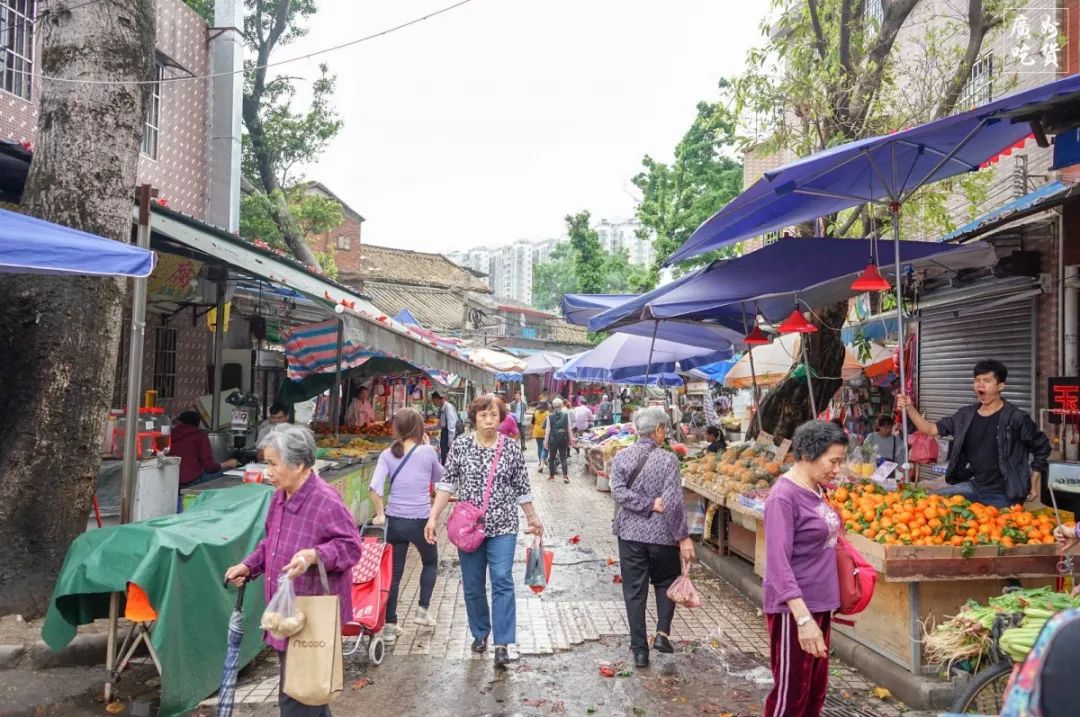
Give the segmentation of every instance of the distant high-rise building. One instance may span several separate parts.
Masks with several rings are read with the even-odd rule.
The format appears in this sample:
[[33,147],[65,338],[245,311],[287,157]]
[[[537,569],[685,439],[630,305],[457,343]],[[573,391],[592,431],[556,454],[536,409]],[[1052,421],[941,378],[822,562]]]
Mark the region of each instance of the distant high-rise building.
[[635,219],[613,222],[603,219],[594,228],[604,249],[610,252],[626,250],[631,264],[639,266],[650,266],[655,258],[652,233],[646,230],[644,239],[638,235],[643,229],[640,223]]

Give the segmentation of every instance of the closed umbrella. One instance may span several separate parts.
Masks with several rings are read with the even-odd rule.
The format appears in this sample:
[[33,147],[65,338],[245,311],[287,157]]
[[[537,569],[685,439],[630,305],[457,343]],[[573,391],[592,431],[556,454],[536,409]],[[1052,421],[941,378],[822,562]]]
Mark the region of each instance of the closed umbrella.
[[246,584],[239,586],[234,610],[230,617],[227,638],[227,646],[221,685],[218,695],[217,717],[232,717],[233,714],[241,645],[244,634],[243,600]]

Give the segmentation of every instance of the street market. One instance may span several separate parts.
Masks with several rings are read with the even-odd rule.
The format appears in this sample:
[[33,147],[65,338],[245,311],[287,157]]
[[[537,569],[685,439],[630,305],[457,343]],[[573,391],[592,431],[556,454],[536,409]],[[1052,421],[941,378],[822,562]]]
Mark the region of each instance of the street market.
[[[1080,285],[1080,47],[1072,0],[996,9],[979,2],[949,20],[940,0],[762,3],[733,8],[578,8],[575,22],[558,2],[526,32],[495,32],[494,9],[468,0],[403,19],[322,1],[97,0],[68,8],[9,2],[10,50],[0,90],[19,99],[0,143],[0,358],[5,412],[0,431],[0,716],[323,717],[383,711],[408,715],[717,714],[729,717],[1053,717],[1080,712],[1080,683],[1065,677],[1080,647]],[[651,126],[639,98],[592,71],[629,55],[608,36],[622,36],[670,59],[673,89],[710,53],[743,55],[734,68],[707,77],[712,93],[671,156],[649,149],[633,177],[611,174],[633,216],[573,211],[552,229],[554,188],[574,199],[619,163],[604,142]],[[410,99],[373,90],[373,79],[314,59],[370,40],[392,87],[409,86]],[[536,66],[533,34],[566,43],[566,55]],[[638,107],[595,133],[595,107]],[[539,93],[538,88],[592,84],[590,97]],[[398,41],[439,88],[411,78]],[[533,116],[516,110],[515,86],[535,94]],[[626,64],[639,89],[661,78]],[[657,94],[657,117],[679,103]],[[334,109],[360,91],[366,105]],[[473,52],[501,58],[469,67]],[[436,28],[457,27],[453,48]],[[510,107],[515,121],[486,124]]]

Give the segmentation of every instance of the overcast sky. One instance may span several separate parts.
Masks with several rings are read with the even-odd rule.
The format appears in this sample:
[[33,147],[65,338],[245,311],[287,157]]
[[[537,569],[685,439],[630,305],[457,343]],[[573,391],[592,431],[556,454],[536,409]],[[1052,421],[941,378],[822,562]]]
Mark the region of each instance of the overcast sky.
[[[759,42],[758,24],[767,11],[768,0],[474,0],[465,6],[390,35],[307,62],[281,68],[292,75],[312,77],[318,60],[327,62],[338,77],[336,103],[345,128],[307,178],[322,181],[365,217],[364,243],[439,252],[561,235],[565,214],[589,208],[595,218],[622,219],[633,215],[636,191],[630,182],[646,153],[666,160],[693,118],[697,100],[715,99],[717,79],[739,73],[748,47]],[[295,56],[390,27],[449,5],[452,0],[319,0],[319,11],[305,40],[280,49],[275,60]]]

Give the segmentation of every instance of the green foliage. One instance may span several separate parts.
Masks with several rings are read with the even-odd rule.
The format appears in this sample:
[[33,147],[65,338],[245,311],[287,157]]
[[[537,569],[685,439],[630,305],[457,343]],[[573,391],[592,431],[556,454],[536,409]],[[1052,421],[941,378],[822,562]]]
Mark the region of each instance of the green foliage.
[[185,3],[197,13],[209,26],[213,26],[214,20],[214,4],[213,0],[185,0]]
[[337,279],[339,271],[336,262],[336,247],[332,245],[328,245],[325,252],[316,252],[316,257],[319,263],[321,269],[325,275],[332,279]]
[[569,243],[562,243],[555,246],[547,262],[533,265],[533,304],[536,308],[546,311],[557,311],[560,307],[563,294],[578,293],[576,277],[574,273],[573,249]]
[[[303,185],[295,185],[285,192],[288,205],[295,221],[305,237],[310,237],[328,232],[340,225],[343,220],[341,205],[335,200],[316,194],[305,194]],[[242,197],[240,216],[240,236],[249,241],[262,241],[279,250],[288,251],[280,228],[273,218],[268,207],[268,198],[261,194],[249,194]]]
[[565,216],[568,234],[573,252],[573,270],[579,293],[603,293],[605,285],[605,252],[596,231],[589,227],[590,213],[586,210],[573,215]]
[[[645,169],[631,180],[643,195],[637,209],[637,217],[646,231],[655,234],[656,263],[638,290],[642,290],[653,287],[658,279],[659,268],[673,252],[679,248],[698,226],[742,191],[742,165],[729,156],[734,140],[734,118],[721,103],[700,102],[691,126],[675,148],[675,160],[669,165],[646,155],[641,162]],[[681,268],[687,269],[711,260],[711,256],[688,262]],[[728,84],[722,81],[721,88],[726,89]]]

